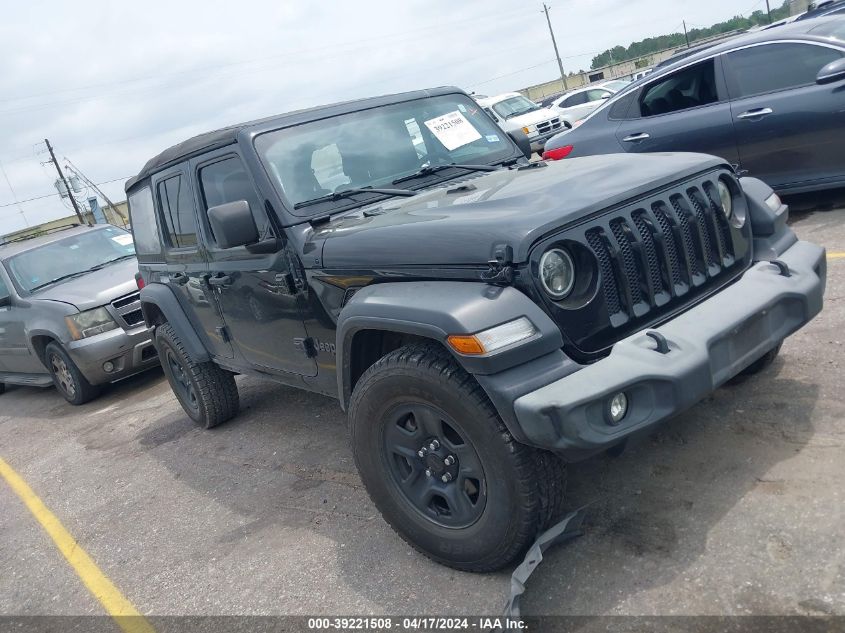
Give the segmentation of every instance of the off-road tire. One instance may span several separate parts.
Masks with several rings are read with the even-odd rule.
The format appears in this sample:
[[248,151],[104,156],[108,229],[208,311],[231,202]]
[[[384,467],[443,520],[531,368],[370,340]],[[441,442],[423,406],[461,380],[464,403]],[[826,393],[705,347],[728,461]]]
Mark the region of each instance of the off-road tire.
[[[212,362],[195,362],[186,351],[183,342],[168,322],[155,329],[155,339],[162,366],[174,393],[185,411],[192,420],[202,427],[209,429],[229,420],[236,415],[239,409],[239,393],[233,374]],[[174,360],[181,368],[184,377],[192,389],[195,399],[189,401],[169,359]]]
[[[416,550],[442,564],[464,571],[489,572],[506,566],[523,554],[540,532],[561,515],[565,483],[565,466],[555,455],[520,444],[514,440],[486,395],[475,379],[461,368],[447,351],[435,344],[416,343],[401,348],[383,357],[363,373],[354,390],[349,407],[349,424],[355,462],[365,486],[373,502],[393,529]],[[392,424],[391,412],[411,402],[434,406],[454,420],[458,420],[483,467],[487,494],[482,514],[471,526],[458,528],[445,527],[425,517],[405,495],[391,474],[383,443],[385,425]]]
[[67,353],[57,342],[50,342],[45,349],[45,355],[46,365],[58,392],[71,404],[77,406],[87,403],[97,397],[101,393],[101,388],[92,384],[86,379]]

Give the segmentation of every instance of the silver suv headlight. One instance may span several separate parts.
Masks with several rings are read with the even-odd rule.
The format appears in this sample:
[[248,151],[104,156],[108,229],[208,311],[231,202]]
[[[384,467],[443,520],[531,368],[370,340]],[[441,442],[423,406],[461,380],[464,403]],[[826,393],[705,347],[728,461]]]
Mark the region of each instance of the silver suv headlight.
[[560,300],[568,296],[574,287],[575,279],[575,271],[572,256],[563,248],[552,248],[541,256],[539,265],[541,282],[544,289],[553,299]]
[[732,195],[730,189],[723,179],[719,178],[717,181],[717,187],[720,199],[721,208],[726,218],[730,219],[733,212],[733,204]]
[[65,319],[73,340],[79,340],[107,332],[118,328],[118,325],[109,312],[104,307],[94,308],[74,315],[66,316]]

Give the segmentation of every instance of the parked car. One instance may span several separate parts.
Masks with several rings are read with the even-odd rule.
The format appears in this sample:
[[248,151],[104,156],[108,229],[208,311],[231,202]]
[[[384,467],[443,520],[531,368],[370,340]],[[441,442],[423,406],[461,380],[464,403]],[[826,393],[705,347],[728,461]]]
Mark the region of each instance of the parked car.
[[597,108],[614,94],[612,90],[596,86],[591,86],[584,88],[576,89],[565,93],[553,101],[549,108],[558,112],[563,119],[571,124],[581,120]]
[[630,85],[633,81],[626,79],[616,79],[598,83],[593,86],[596,87],[603,88],[615,93],[625,88]]
[[658,71],[615,96],[572,131],[553,138],[547,144],[545,158],[552,159],[621,152],[695,151],[713,154],[763,180],[778,192],[793,193],[845,185],[845,48],[845,16],[797,22],[777,29],[742,36],[705,50]]
[[845,13],[845,0],[829,0],[825,2],[811,3],[810,9],[796,18],[798,21],[834,15],[840,15]]
[[[737,177],[729,163],[701,154],[597,156],[559,164],[528,161],[530,146],[521,131],[506,134],[460,89],[446,87],[325,106],[234,126],[187,140],[151,159],[126,186],[140,267],[141,304],[171,386],[188,417],[210,428],[238,414],[237,374],[253,375],[336,398],[347,413],[352,450],[362,481],[378,509],[404,540],[435,560],[462,570],[488,571],[511,563],[560,512],[563,496],[563,465],[621,445],[630,435],[647,430],[688,407],[737,374],[759,371],[774,359],[782,340],[821,311],[825,272],[825,250],[797,238],[787,225],[787,207],[758,179]],[[273,313],[243,307],[244,291],[265,283],[272,288]],[[194,279],[207,296],[206,304],[190,300],[186,289]],[[426,147],[422,161],[412,139],[418,129]],[[338,168],[348,182],[333,187]]]
[[0,245],[0,394],[10,384],[44,387],[53,384],[67,401],[78,406],[98,396],[100,385],[120,379],[156,365],[158,361],[149,330],[144,323],[135,275],[137,271],[132,235],[114,226],[70,228]]
[[511,132],[520,130],[528,136],[533,152],[542,152],[546,140],[568,127],[564,121],[554,109],[542,107],[519,93],[514,92],[476,100],[484,109],[505,132]]

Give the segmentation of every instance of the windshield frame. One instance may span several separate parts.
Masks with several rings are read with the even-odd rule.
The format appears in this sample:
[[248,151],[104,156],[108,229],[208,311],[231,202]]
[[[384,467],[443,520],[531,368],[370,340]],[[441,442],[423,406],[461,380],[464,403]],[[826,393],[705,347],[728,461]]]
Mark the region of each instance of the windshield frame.
[[[395,199],[392,195],[375,193],[369,196],[362,194],[354,198],[345,198],[335,201],[331,200],[294,209],[294,203],[281,189],[281,184],[272,171],[260,145],[261,139],[275,133],[326,120],[422,101],[452,97],[463,100],[467,107],[478,107],[482,117],[490,124],[504,143],[502,151],[488,153],[485,160],[471,160],[475,165],[497,165],[524,159],[523,153],[512,139],[486,111],[470,96],[459,90],[436,90],[407,93],[407,98],[385,97],[362,101],[358,107],[347,107],[352,104],[340,104],[314,110],[312,116],[297,116],[289,125],[279,124],[278,120],[251,129],[243,136],[244,144],[249,146],[249,162],[259,165],[262,179],[271,189],[281,205],[281,209],[290,220],[282,223],[287,226],[299,224],[329,214],[333,215]],[[484,175],[483,171],[473,174],[457,167],[453,169],[444,169],[410,182],[405,187],[420,192],[461,176],[468,178]],[[384,185],[375,185],[374,188],[396,188],[389,183]]]
[[[3,258],[2,263],[10,280],[14,285],[20,296],[35,296],[51,287],[73,278],[81,277],[116,263],[138,257],[134,251],[134,236],[128,231],[120,227],[112,225],[100,225],[92,230],[78,232],[25,249]],[[120,255],[116,254],[115,258],[96,264],[92,267],[72,273],[65,279],[60,279],[61,275],[48,281],[39,282],[33,286],[24,283],[19,271],[15,269],[14,264],[15,260],[45,248],[53,247],[73,238],[80,238],[97,233],[102,233],[109,230],[114,230],[132,239],[133,252]]]

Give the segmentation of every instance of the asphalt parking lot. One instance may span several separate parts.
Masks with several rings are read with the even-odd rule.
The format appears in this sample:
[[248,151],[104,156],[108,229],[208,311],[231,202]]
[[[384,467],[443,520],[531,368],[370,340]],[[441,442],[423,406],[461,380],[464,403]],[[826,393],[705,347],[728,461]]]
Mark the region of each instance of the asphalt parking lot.
[[[120,591],[142,614],[495,614],[502,610],[510,574],[469,575],[438,566],[411,550],[380,518],[359,482],[348,446],[343,415],[333,400],[252,379],[239,379],[243,409],[239,419],[210,431],[199,430],[183,413],[158,369],[111,387],[101,399],[75,409],[53,391],[11,387],[0,401],[0,457],[17,471]],[[777,362],[764,373],[718,392],[617,458],[600,457],[570,468],[569,507],[590,503],[586,535],[551,552],[532,579],[522,607],[528,614],[845,614],[845,517],[843,511],[845,396],[842,388],[845,345],[845,257],[829,258],[826,308],[820,317],[787,341]],[[0,614],[100,614],[104,611],[9,486],[0,480]],[[845,253],[845,205],[810,199],[799,200],[792,224],[801,237],[825,245],[830,253]]]

